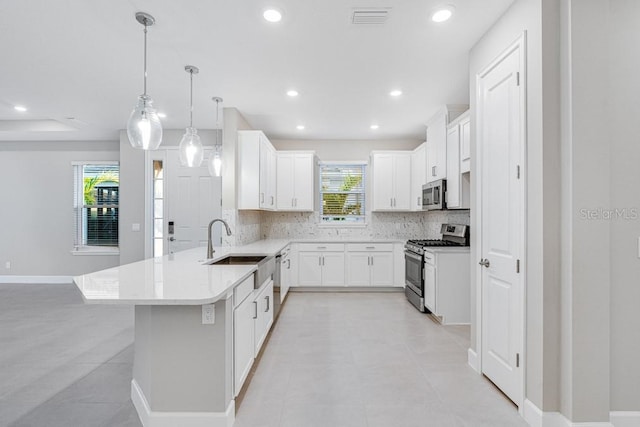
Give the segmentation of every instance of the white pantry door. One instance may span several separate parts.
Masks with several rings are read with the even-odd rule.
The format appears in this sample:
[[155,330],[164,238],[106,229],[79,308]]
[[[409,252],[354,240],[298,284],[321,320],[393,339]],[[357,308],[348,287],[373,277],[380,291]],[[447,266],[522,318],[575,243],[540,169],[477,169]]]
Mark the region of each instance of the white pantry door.
[[[165,169],[165,187],[166,191],[165,200],[165,224],[167,231],[170,222],[174,223],[174,235],[167,234],[165,254],[207,245],[207,226],[212,219],[221,217],[221,178],[210,176],[204,160],[202,166],[197,168],[184,167],[180,165],[179,156],[179,151],[174,149],[166,149],[167,153]],[[221,233],[220,228],[221,224],[214,224],[212,240],[215,246],[219,246]],[[211,150],[205,150],[205,161],[209,154]]]
[[514,44],[478,77],[478,151],[481,173],[480,193],[481,217],[481,256],[482,316],[481,364],[483,373],[519,406],[522,402],[523,366],[521,362],[523,345],[523,278],[519,272],[523,249],[523,188],[520,169],[524,147],[524,81],[521,68],[523,62],[524,46],[520,40]]

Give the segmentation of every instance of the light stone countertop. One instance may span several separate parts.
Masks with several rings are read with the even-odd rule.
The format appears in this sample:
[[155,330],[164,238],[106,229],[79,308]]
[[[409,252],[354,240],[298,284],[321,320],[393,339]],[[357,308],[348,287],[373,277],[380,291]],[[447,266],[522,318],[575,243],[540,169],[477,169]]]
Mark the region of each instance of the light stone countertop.
[[231,254],[246,254],[275,255],[290,242],[286,240],[263,240],[244,246],[215,248],[214,259],[206,260],[206,248],[202,247],[182,251],[174,254],[145,260],[75,277],[74,281],[87,303],[108,304],[158,305],[199,305],[213,303],[223,298],[256,270],[256,265],[210,265],[206,264]]
[[213,261],[234,254],[274,256],[290,243],[365,243],[401,243],[401,240],[349,239],[266,239],[242,246],[215,248],[214,259],[206,260],[206,248],[202,247],[186,250],[170,255],[149,259],[75,277],[74,281],[86,303],[107,304],[154,305],[199,305],[213,303],[223,298],[256,270],[256,265],[208,265]]

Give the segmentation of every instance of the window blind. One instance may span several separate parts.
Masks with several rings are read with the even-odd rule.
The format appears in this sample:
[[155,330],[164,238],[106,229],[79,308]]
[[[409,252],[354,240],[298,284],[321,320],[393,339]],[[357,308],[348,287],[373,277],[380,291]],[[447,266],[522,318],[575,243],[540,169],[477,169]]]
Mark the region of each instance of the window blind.
[[322,163],[320,167],[320,186],[321,222],[330,223],[364,223],[365,219],[365,164],[340,164]]
[[93,247],[118,247],[119,197],[119,165],[115,163],[94,164],[88,163],[74,165],[74,218],[75,226],[74,247],[76,251]]

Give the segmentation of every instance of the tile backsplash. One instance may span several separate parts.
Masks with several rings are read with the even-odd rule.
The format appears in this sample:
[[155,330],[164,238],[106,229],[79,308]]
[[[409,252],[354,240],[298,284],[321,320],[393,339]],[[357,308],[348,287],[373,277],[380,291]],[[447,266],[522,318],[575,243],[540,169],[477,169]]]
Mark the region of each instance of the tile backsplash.
[[366,225],[362,227],[343,227],[323,226],[318,224],[318,212],[305,212],[301,213],[285,212],[265,212],[260,212],[261,220],[260,234],[262,238],[307,239],[396,239],[400,240],[415,239],[431,239],[440,238],[440,224],[445,223],[469,224],[470,218],[469,211],[442,211],[395,213],[379,212],[371,214]]
[[232,232],[232,236],[227,236],[226,233],[222,233],[222,246],[242,246],[256,241],[261,239],[261,228],[262,216],[260,211],[248,211],[232,209],[227,209],[222,211],[222,217],[229,225]]

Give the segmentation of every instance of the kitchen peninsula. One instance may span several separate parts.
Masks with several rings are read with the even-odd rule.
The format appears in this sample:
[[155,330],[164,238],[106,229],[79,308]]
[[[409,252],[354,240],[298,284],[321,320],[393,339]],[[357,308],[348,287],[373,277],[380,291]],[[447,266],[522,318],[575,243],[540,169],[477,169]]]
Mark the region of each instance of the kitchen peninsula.
[[210,265],[229,255],[275,255],[288,244],[288,240],[267,240],[240,247],[216,248],[213,259],[206,260],[206,248],[197,248],[121,266],[77,277],[74,280],[86,303],[135,305],[135,348],[131,397],[142,422],[145,427],[188,426],[232,427],[235,417],[234,354],[234,308],[254,291],[254,275],[257,265]]

